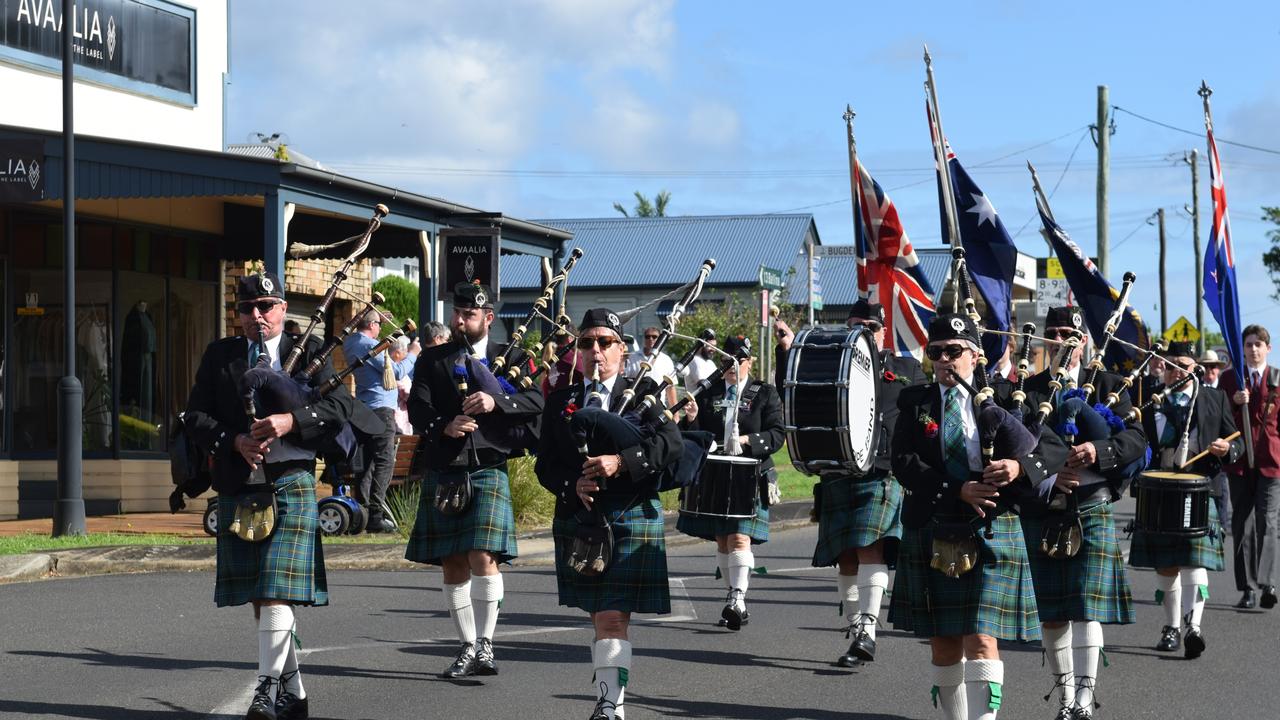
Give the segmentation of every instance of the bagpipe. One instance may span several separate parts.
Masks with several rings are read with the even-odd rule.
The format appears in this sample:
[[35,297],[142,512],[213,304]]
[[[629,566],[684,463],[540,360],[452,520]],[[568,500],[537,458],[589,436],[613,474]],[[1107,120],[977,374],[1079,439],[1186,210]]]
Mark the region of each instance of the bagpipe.
[[531,388],[538,374],[549,369],[545,363],[529,371],[523,370],[524,363],[518,361],[523,352],[520,347],[528,331],[528,326],[537,319],[541,318],[549,322],[552,328],[547,337],[539,340],[527,354],[531,356],[539,355],[555,335],[569,326],[572,322],[565,312],[565,304],[562,300],[555,318],[550,317],[548,311],[557,289],[561,290],[563,299],[566,293],[569,274],[584,254],[581,248],[575,247],[558,273],[551,275],[549,267],[544,266],[544,287],[525,318],[516,326],[503,353],[495,358],[490,369],[495,376],[503,377],[510,383],[518,383],[525,389]]

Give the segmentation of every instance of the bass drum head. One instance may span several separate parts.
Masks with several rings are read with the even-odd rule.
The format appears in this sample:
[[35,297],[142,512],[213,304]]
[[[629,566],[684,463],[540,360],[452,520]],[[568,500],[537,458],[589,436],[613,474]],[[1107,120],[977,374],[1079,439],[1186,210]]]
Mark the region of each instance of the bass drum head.
[[850,333],[850,340],[853,346],[849,358],[849,366],[846,374],[848,381],[845,404],[845,424],[849,428],[846,436],[855,471],[860,476],[870,472],[876,459],[875,455],[878,448],[879,419],[878,414],[878,396],[880,369],[880,360],[873,333],[863,327],[857,327]]
[[861,327],[851,328],[811,328],[798,334],[788,354],[784,386],[781,390],[788,448],[794,467],[808,474],[834,473],[864,475],[871,471],[877,449],[879,426],[877,407],[880,369],[879,354],[875,347],[874,334]]

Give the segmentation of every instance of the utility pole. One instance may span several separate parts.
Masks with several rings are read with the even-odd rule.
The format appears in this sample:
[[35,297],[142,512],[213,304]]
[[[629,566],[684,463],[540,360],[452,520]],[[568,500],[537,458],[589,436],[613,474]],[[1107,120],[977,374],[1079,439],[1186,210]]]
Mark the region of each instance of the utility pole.
[[808,326],[813,327],[815,323],[814,304],[814,271],[815,267],[814,247],[814,243],[811,241],[806,243],[808,272],[807,282],[808,284]]
[[1097,89],[1097,124],[1092,128],[1098,155],[1096,215],[1096,236],[1098,264],[1099,269],[1104,278],[1109,278],[1109,210],[1108,195],[1109,173],[1109,138],[1115,127],[1109,121],[1109,91],[1107,85],[1099,85]]
[[1165,221],[1165,211],[1163,207],[1157,210],[1159,243],[1159,286],[1160,300],[1161,332],[1162,336],[1168,328],[1167,315],[1166,276],[1166,244]]
[[1203,272],[1200,239],[1199,213],[1198,176],[1198,151],[1193,149],[1188,160],[1191,169],[1192,185],[1192,205],[1191,210],[1193,241],[1193,250],[1195,258],[1195,319],[1197,330],[1200,336],[1197,342],[1197,349],[1198,355],[1203,356],[1205,349],[1202,294]]

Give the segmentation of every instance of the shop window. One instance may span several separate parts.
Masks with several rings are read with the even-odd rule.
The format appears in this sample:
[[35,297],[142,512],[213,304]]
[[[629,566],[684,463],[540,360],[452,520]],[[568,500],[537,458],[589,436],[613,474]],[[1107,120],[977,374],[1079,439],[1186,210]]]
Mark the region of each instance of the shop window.
[[169,420],[185,410],[200,361],[207,346],[214,341],[216,320],[220,311],[215,287],[206,283],[174,278],[170,281],[169,304],[169,366],[171,370],[171,386],[172,390],[168,414],[165,418]]
[[166,449],[165,439],[169,425],[163,371],[166,366],[167,329],[165,279],[160,276],[130,272],[120,272],[117,292],[119,307],[116,335],[120,370],[118,416],[121,451],[162,451]]

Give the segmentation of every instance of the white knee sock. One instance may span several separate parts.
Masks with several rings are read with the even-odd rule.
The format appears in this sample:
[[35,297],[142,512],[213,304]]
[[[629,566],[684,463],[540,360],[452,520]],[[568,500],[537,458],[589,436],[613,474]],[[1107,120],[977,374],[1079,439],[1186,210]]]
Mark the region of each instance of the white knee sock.
[[1205,602],[1208,596],[1208,577],[1206,568],[1190,568],[1180,572],[1183,583],[1182,594],[1183,616],[1189,616],[1188,624],[1189,628],[1199,629],[1202,617]]
[[729,570],[729,553],[722,553],[717,550],[717,561],[720,574],[726,590],[731,589],[731,584]]
[[1077,707],[1092,710],[1094,701],[1100,654],[1104,645],[1102,625],[1097,621],[1077,622],[1072,623],[1075,629],[1073,644],[1077,683],[1075,702]]
[[496,626],[501,602],[503,598],[504,588],[502,575],[499,573],[491,576],[477,576],[473,575],[471,583],[475,598],[472,604],[475,620],[476,633],[480,637],[492,640]]
[[611,718],[618,717],[616,710],[622,706],[626,687],[628,683],[632,652],[632,647],[629,641],[617,639],[596,640],[593,646],[593,656],[595,667],[595,683],[598,696],[615,707],[604,706],[606,715]]
[[728,554],[728,564],[730,584],[730,589],[740,591],[744,599],[749,583],[750,574],[754,566],[754,553],[750,550],[737,550]]
[[876,623],[874,619],[878,618],[883,596],[888,584],[888,569],[886,564],[876,564],[862,563],[856,576],[857,590],[859,596],[858,607],[859,613],[871,616],[871,620],[863,624],[863,629],[873,641],[876,636]]
[[859,595],[859,589],[857,585],[857,576],[837,574],[838,592],[842,610],[847,620],[851,623],[855,620],[858,611]]
[[965,661],[961,661],[952,665],[942,666],[933,665],[934,679],[933,693],[935,706],[941,709],[945,720],[968,720],[965,675]]
[[265,605],[260,608],[258,625],[259,659],[258,675],[278,680],[282,674],[292,639],[292,631],[295,625],[295,621],[292,607],[288,605]]
[[969,660],[965,665],[965,679],[968,714],[968,720],[995,720],[1002,701],[1003,669],[1003,662],[999,660]]
[[474,643],[476,639],[475,621],[471,600],[471,588],[472,580],[456,584],[444,584],[442,588],[449,613],[461,643]]
[[1061,684],[1060,706],[1065,707],[1071,706],[1075,694],[1074,671],[1072,660],[1072,623],[1068,622],[1061,627],[1053,628],[1042,625],[1042,643],[1045,653],[1046,664],[1055,681],[1055,690]]
[[1182,590],[1179,578],[1180,572],[1172,576],[1156,574],[1157,590],[1157,599],[1163,606],[1166,626],[1177,628],[1181,627],[1180,613],[1181,597]]

